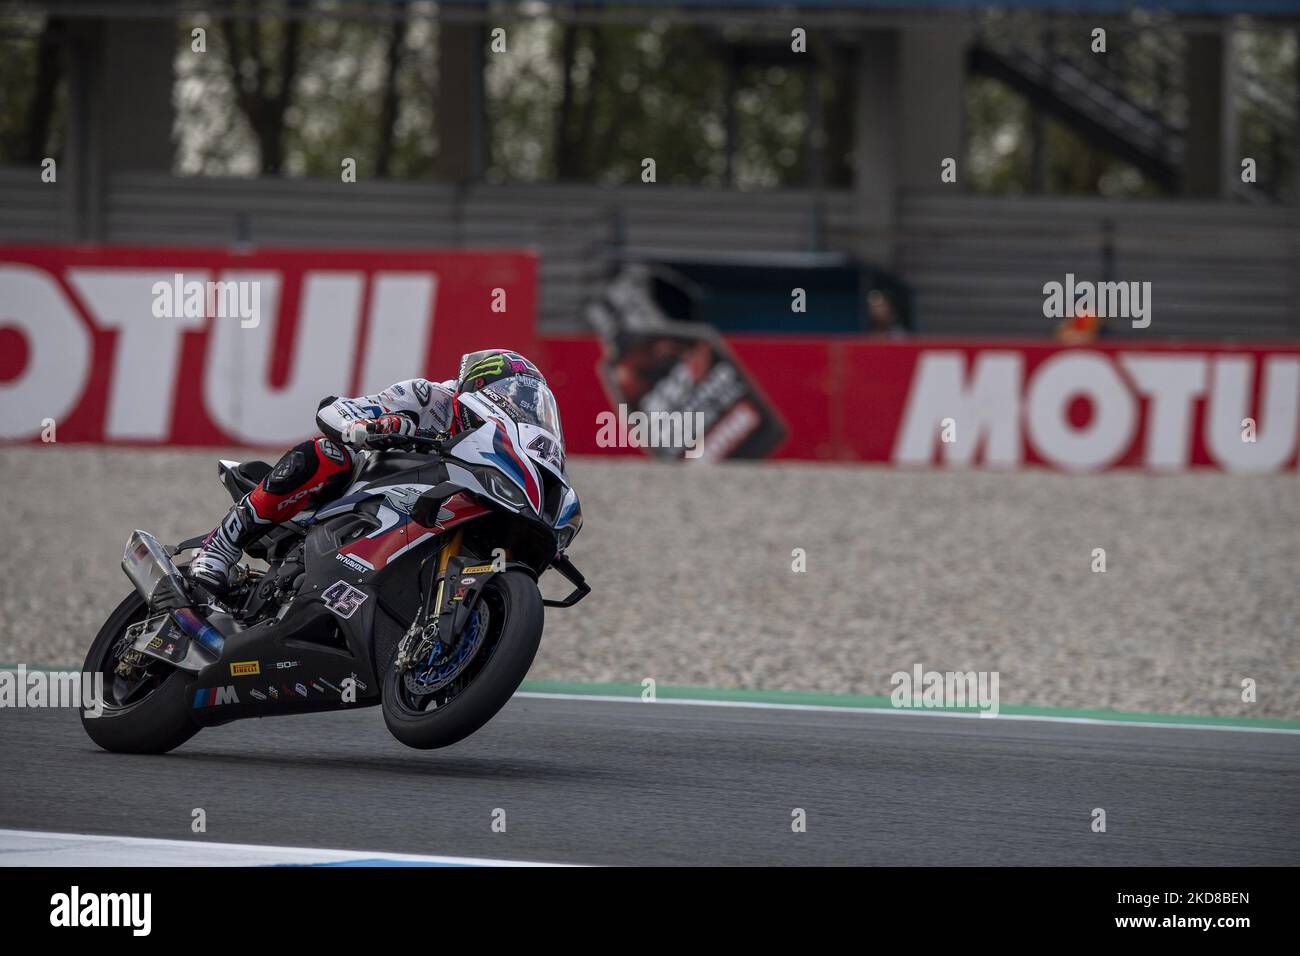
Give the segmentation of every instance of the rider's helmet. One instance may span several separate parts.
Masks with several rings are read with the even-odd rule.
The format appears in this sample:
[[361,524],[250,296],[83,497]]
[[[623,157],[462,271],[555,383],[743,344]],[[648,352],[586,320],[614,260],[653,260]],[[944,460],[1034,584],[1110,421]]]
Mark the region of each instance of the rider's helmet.
[[466,393],[481,393],[481,397],[501,408],[516,421],[532,421],[558,433],[558,416],[552,426],[547,419],[556,415],[553,398],[542,374],[532,362],[519,353],[504,349],[485,349],[464,355],[460,363],[453,403],[451,434],[455,435],[478,427],[483,423],[481,418],[459,400]]

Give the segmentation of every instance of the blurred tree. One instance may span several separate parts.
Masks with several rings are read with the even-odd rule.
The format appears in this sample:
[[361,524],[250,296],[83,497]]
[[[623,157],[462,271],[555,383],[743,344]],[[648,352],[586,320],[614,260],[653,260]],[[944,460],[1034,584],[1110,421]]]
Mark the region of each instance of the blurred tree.
[[386,179],[390,174],[394,145],[395,127],[399,103],[398,76],[408,29],[407,6],[405,0],[397,0],[398,14],[391,24],[386,57],[386,65],[379,123],[379,141],[376,153],[375,164],[376,176]]
[[[243,12],[241,18],[227,17],[220,21],[238,106],[252,128],[260,149],[260,169],[263,174],[278,175],[284,166],[285,118],[297,74],[303,27],[301,19],[273,17],[270,4],[246,0],[232,4],[232,8]],[[306,6],[306,0],[286,0],[281,11],[292,13]],[[278,52],[268,52],[273,46]]]
[[[346,21],[315,19],[304,21],[296,82],[284,118],[282,174],[338,176],[342,157],[355,158],[360,176],[420,177],[428,175],[436,149],[432,118],[436,63],[429,51],[435,47],[436,24],[427,12],[411,13],[399,26],[376,20]],[[209,33],[209,54],[196,54],[189,49],[188,27],[205,22],[200,18],[187,26],[177,61],[177,171],[182,174],[253,175],[261,169],[258,141],[243,111],[237,108],[223,37]]]
[[1236,47],[1241,77],[1238,92],[1240,155],[1256,159],[1259,187],[1274,200],[1295,199],[1297,153],[1300,149],[1300,122],[1296,119],[1300,108],[1300,33],[1275,31],[1238,34]]
[[736,130],[734,184],[741,188],[762,189],[788,187],[803,187],[809,185],[810,165],[807,112],[808,76],[803,70],[781,65],[747,67],[741,71],[736,97]]
[[56,96],[61,78],[60,49],[64,27],[63,21],[56,17],[49,17],[46,21],[37,44],[35,73],[32,95],[27,112],[26,149],[23,161],[32,164],[38,164],[48,155],[47,148],[55,113]]
[[[716,186],[725,184],[729,50],[720,37],[699,27],[656,22],[649,25],[563,25],[521,21],[509,27],[513,56],[489,61],[489,104],[493,160],[489,177],[497,181],[535,181],[547,179],[618,184],[638,181],[643,158],[655,158],[659,182]],[[734,183],[744,189],[807,185],[806,72],[783,65],[740,67],[735,93]]]
[[[554,132],[554,151],[557,180],[575,179],[574,159],[572,147],[571,116],[573,109],[574,87],[574,72],[577,44],[578,26],[567,24],[561,28],[560,57],[561,92]],[[595,53],[598,61],[600,53]]]
[[[721,31],[658,20],[635,24],[563,25],[543,15],[500,18],[509,35],[509,54],[486,57],[489,181],[637,183],[643,158],[655,157],[660,182],[752,188],[804,186],[812,175],[808,110],[822,102],[826,181],[834,186],[849,182],[854,85],[851,49],[824,51],[813,75],[798,63],[731,61],[737,40],[752,50],[762,36],[747,30]],[[283,19],[284,12],[306,10],[310,0],[233,0],[236,21],[194,17],[178,25],[175,85],[177,173],[212,175],[337,175],[341,157],[356,158],[361,176],[428,177],[439,149],[434,119],[438,92],[438,8],[426,0],[402,0],[399,19]],[[1296,183],[1298,50],[1295,33],[1257,27],[1237,33],[1241,154],[1257,160],[1260,195],[1291,200]],[[57,152],[63,137],[57,18],[12,15],[0,36],[0,162],[28,164]],[[1089,52],[1087,33],[1055,23],[1052,48],[1082,68],[1100,70],[1136,104],[1179,125],[1185,120],[1183,38],[1173,17],[1142,13],[1131,30],[1111,34],[1113,56],[1098,59]],[[1033,189],[1033,116],[1024,100],[994,81],[972,76],[967,87],[968,188],[993,194]],[[1146,196],[1156,191],[1138,170],[1098,151],[1073,131],[1050,119],[1042,124],[1044,191]],[[1043,42],[1044,18],[1029,11],[984,16],[985,32],[1022,46]],[[191,51],[189,29],[208,26],[208,53]]]
[[975,192],[1012,194],[1026,191],[1031,181],[1030,107],[1023,99],[998,81],[980,77],[970,77],[966,87],[966,114],[968,126],[969,186]]
[[61,124],[63,89],[60,50],[63,23],[57,18],[13,15],[6,19],[0,33],[0,162],[38,164],[46,157],[59,158],[63,139]]

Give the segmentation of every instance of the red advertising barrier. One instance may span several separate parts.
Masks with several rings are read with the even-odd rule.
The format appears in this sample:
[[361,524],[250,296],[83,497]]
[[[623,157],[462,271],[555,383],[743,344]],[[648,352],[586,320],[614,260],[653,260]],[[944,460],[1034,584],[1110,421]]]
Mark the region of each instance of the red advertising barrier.
[[249,444],[285,446],[312,434],[317,403],[325,395],[369,393],[406,378],[422,376],[437,380],[454,377],[459,357],[470,350],[500,346],[535,352],[536,260],[531,254],[507,252],[174,249],[127,247],[0,246],[0,440],[35,441],[53,425],[57,441],[150,444]]
[[[1061,347],[1050,343],[931,340],[896,342],[790,337],[732,337],[727,345],[789,424],[789,435],[772,457],[887,462],[902,466],[975,466],[1011,468],[1030,464],[1077,472],[1130,466],[1168,472],[1201,466],[1246,473],[1267,473],[1296,469],[1300,418],[1300,346],[1237,346],[1178,343],[1109,343],[1086,347]],[[596,370],[603,350],[593,337],[553,337],[542,340],[541,366],[554,385],[566,423],[569,453],[645,454],[639,449],[601,448],[597,443],[596,416],[613,408]]]
[[[251,444],[282,448],[312,433],[316,404],[325,395],[367,393],[409,377],[450,378],[462,353],[485,347],[511,347],[536,358],[558,394],[570,453],[646,455],[648,449],[601,447],[601,414],[616,411],[601,374],[602,346],[593,336],[536,338],[536,260],[514,252],[265,250],[44,247],[0,247],[0,440],[206,445]],[[743,407],[771,406],[773,458],[870,461],[906,466],[1047,467],[1077,472],[1129,466],[1167,472],[1202,466],[1247,474],[1296,470],[1300,435],[1300,346],[1116,342],[1065,348],[1044,342],[927,340],[902,342],[792,337],[729,337],[724,346],[753,395]],[[691,376],[733,371],[715,363],[693,364],[706,347],[678,336],[675,387],[690,396]],[[654,361],[653,341],[622,358]]]

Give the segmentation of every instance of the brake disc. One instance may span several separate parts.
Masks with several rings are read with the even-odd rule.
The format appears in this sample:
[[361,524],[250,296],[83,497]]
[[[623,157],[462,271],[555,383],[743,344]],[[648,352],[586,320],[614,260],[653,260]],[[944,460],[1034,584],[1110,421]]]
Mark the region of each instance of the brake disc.
[[[433,636],[424,655],[417,653],[412,656],[418,661],[425,657],[424,663],[414,664],[403,674],[404,684],[408,692],[417,697],[425,697],[441,689],[459,676],[473,659],[482,643],[482,638],[488,627],[488,610],[482,605],[474,611],[465,632],[452,648],[443,648],[436,636],[436,622],[425,628],[426,635],[433,629]],[[421,649],[426,645],[422,639]]]

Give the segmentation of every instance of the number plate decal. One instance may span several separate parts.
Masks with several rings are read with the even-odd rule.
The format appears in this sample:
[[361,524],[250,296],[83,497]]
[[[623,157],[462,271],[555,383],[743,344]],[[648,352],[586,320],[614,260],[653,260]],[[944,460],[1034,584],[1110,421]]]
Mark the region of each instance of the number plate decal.
[[344,581],[340,580],[328,587],[322,594],[322,601],[326,607],[344,619],[349,619],[355,612],[367,599],[368,595]]

